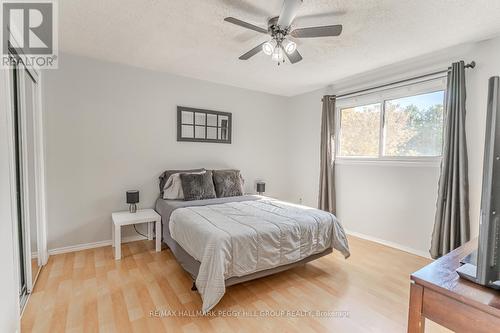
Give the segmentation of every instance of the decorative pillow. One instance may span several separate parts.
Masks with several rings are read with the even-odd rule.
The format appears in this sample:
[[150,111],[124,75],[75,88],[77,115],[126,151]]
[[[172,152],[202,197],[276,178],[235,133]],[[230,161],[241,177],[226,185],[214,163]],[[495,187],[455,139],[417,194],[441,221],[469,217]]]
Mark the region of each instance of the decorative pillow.
[[218,198],[223,197],[242,196],[244,191],[243,190],[243,179],[239,170],[213,170],[213,177],[215,186],[216,194]]
[[188,201],[193,200],[211,199],[216,197],[216,195],[212,178],[212,171],[207,171],[201,174],[192,174],[181,173],[180,177],[182,185],[182,189],[184,194],[184,200]]
[[[173,173],[168,179],[165,184],[163,192],[163,199],[174,200],[184,200],[184,194],[182,188],[182,184],[180,176],[181,173]],[[187,172],[185,173],[199,174],[207,172],[205,170],[200,172]]]
[[179,173],[184,173],[201,172],[206,170],[203,168],[198,168],[200,169],[182,170],[167,170],[162,173],[159,178],[159,189],[162,195],[167,181],[172,174]]

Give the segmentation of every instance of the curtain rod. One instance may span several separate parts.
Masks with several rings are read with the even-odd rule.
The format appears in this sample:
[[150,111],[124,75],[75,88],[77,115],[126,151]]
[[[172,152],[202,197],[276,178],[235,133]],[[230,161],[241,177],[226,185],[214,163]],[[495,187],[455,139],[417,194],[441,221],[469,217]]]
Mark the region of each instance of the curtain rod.
[[[332,95],[328,98],[341,98],[366,92],[395,85],[411,81],[417,80],[423,78],[440,74],[446,73],[451,70],[451,67],[446,68],[448,69],[421,75],[394,82],[388,83],[373,87],[363,89],[342,94],[338,95]],[[475,60],[470,63],[465,65],[465,68],[474,68],[476,65]],[[320,100],[323,101],[323,98]]]

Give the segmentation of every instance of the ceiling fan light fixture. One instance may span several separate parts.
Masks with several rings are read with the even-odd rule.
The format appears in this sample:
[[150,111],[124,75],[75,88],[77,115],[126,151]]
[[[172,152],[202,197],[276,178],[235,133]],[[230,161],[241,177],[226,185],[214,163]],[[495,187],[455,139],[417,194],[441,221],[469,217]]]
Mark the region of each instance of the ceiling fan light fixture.
[[303,59],[297,48],[296,40],[303,38],[332,37],[339,36],[342,32],[343,28],[341,24],[316,26],[299,28],[295,28],[293,25],[294,20],[304,0],[281,0],[283,4],[279,16],[270,18],[267,23],[267,29],[238,19],[233,17],[225,17],[224,21],[262,34],[270,36],[271,39],[256,46],[239,57],[240,60],[247,60],[256,55],[262,51],[267,55],[271,56],[273,61],[282,62],[289,61],[292,65]]
[[284,53],[282,48],[280,47],[276,47],[273,52],[272,55],[272,60],[279,62],[282,62],[284,59]]
[[263,52],[267,55],[272,55],[275,49],[274,45],[270,42],[268,41],[263,44],[262,47]]
[[296,43],[292,41],[288,41],[288,42],[285,46],[285,50],[287,54],[291,54],[295,52],[297,48],[297,44]]

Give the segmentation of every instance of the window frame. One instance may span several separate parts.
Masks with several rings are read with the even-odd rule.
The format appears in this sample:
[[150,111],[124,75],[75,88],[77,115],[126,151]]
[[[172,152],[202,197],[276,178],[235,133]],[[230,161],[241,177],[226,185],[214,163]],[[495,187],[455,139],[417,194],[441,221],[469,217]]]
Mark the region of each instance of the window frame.
[[[335,144],[335,164],[364,164],[368,163],[377,164],[383,164],[406,165],[415,166],[419,165],[426,166],[435,166],[440,164],[442,156],[384,156],[384,146],[386,138],[385,131],[386,102],[391,100],[436,92],[439,91],[444,91],[443,106],[446,99],[446,76],[440,76],[432,78],[378,90],[365,94],[356,95],[337,100],[335,111],[335,132],[334,136]],[[348,156],[339,156],[341,144],[340,140],[341,136],[341,110],[369,104],[380,104],[379,144],[378,157]],[[444,116],[443,114],[443,132],[444,130]]]

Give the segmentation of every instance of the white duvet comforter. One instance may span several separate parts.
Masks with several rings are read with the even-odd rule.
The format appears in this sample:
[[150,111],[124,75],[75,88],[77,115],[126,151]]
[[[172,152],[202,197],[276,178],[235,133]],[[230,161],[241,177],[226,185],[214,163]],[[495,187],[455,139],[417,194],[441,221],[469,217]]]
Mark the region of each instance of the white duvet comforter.
[[232,202],[212,205],[187,207],[176,209],[171,216],[169,226],[172,238],[178,243],[193,257],[201,263],[196,285],[203,301],[202,309],[205,314],[218,303],[225,293],[225,279],[236,276],[243,276],[256,272],[299,261],[311,255],[322,252],[330,247],[337,249],[347,258],[349,254],[348,244],[343,228],[333,214],[319,210],[270,199],[254,201]]

